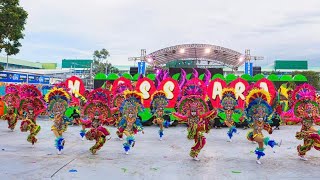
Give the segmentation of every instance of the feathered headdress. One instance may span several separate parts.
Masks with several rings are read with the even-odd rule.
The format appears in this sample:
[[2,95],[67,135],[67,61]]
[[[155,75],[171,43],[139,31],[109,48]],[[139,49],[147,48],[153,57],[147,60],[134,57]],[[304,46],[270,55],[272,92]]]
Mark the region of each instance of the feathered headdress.
[[119,93],[115,95],[114,95],[112,99],[112,107],[116,107],[119,108],[122,104],[125,99],[125,97],[123,93]]
[[42,94],[38,88],[36,86],[27,84],[23,84],[20,88],[20,95],[21,99],[22,99],[20,103],[20,107],[19,107],[22,111],[26,112],[31,109],[33,110],[35,114],[39,114],[44,111],[46,110],[46,108],[45,104],[42,99]]
[[110,94],[108,90],[100,88],[96,89],[95,89],[91,91],[87,97],[87,102],[96,101],[100,101],[104,103],[109,104],[110,100]]
[[53,87],[45,96],[44,100],[48,103],[48,110],[53,113],[57,112],[61,112],[62,113],[66,110],[71,99],[71,97],[69,93],[62,88]]
[[224,107],[232,105],[234,109],[234,107],[237,106],[237,102],[235,90],[234,88],[224,88],[222,92],[222,94],[221,105]]
[[184,86],[182,90],[182,96],[195,95],[201,95],[201,97],[204,93],[205,95],[205,88],[201,82],[196,80],[197,79],[192,79],[188,81]]
[[191,111],[195,111],[199,112],[197,114],[199,115],[207,113],[209,109],[207,104],[206,103],[202,98],[202,96],[195,95],[191,95],[189,96],[183,97],[180,101],[177,107],[178,107],[178,112],[183,115],[185,116],[189,116],[191,112]]
[[314,101],[316,97],[316,89],[312,86],[309,84],[303,83],[305,84],[300,85],[296,87],[292,94],[292,98],[294,101],[303,100],[301,99],[310,100]]
[[2,98],[4,102],[5,102],[7,106],[12,107],[18,108],[19,107],[20,99],[19,95],[20,89],[19,85],[11,84],[10,84],[6,86],[5,91],[6,94]]
[[[319,105],[316,101],[316,91],[314,87],[306,83],[296,87],[294,91],[293,90],[292,98],[294,101],[294,113],[297,117],[304,118],[313,118],[318,116],[319,112]],[[312,117],[309,116],[311,115]]]
[[20,90],[20,86],[18,85],[12,84],[10,84],[6,86],[5,91],[6,94],[19,94]]
[[269,93],[266,91],[262,89],[252,89],[249,93],[246,98],[246,102],[247,106],[246,110],[247,116],[251,118],[257,116],[262,115],[265,117],[261,117],[259,118],[264,118],[264,120],[267,120],[267,118],[272,112],[272,107],[270,106],[271,102],[271,98]]
[[101,101],[94,101],[96,100],[88,102],[87,102],[85,106],[83,107],[82,112],[83,115],[92,118],[95,116],[99,116],[104,120],[105,120],[110,117],[111,117],[111,111],[108,105]]
[[120,112],[122,113],[126,113],[128,109],[133,110],[133,109],[137,112],[135,113],[141,112],[143,108],[142,103],[142,97],[139,93],[132,91],[124,91],[125,99],[120,107]]
[[9,108],[10,107],[18,108],[20,103],[20,98],[18,94],[16,93],[10,93],[5,95],[4,95],[2,99],[6,104]]
[[45,104],[40,98],[36,97],[37,98],[25,98],[21,100],[19,109],[23,111],[24,112],[28,112],[29,110],[33,110],[36,115],[41,113],[42,112],[46,110],[46,108]]
[[151,103],[152,111],[154,111],[159,108],[163,108],[164,109],[168,104],[168,100],[166,96],[165,92],[161,91],[158,91],[153,94]]
[[23,84],[20,88],[20,97],[23,98],[30,98],[41,97],[42,95],[42,94],[38,88],[36,86],[27,84]]

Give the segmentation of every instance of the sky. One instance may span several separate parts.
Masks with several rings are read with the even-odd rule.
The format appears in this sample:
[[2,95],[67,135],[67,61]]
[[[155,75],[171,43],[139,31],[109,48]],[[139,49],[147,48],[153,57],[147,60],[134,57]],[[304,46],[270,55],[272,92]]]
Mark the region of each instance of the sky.
[[251,55],[264,56],[266,60],[256,63],[261,66],[272,64],[275,59],[286,59],[295,60],[308,59],[312,66],[320,66],[320,0],[270,0],[266,1],[254,0],[153,0],[21,0],[20,4],[29,14],[26,26],[25,37],[22,41],[21,51],[15,58],[33,61],[46,62],[61,62],[61,59],[91,59],[94,50],[105,48],[110,52],[110,61],[115,65],[129,65],[133,63],[127,61],[128,57],[140,56],[140,49],[146,49],[148,53],[170,46],[189,43],[200,43],[217,45],[235,50],[242,53],[247,49],[251,49]]

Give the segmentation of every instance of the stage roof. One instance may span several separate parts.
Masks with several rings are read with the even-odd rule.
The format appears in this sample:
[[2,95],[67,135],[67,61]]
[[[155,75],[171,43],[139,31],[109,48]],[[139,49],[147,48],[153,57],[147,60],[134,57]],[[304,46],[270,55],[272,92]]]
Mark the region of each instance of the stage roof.
[[165,48],[154,52],[147,55],[147,60],[146,58],[147,63],[157,66],[163,65],[171,61],[180,60],[186,60],[184,61],[191,60],[206,61],[210,64],[215,64],[219,65],[226,66],[233,69],[237,68],[246,62],[243,60],[244,55],[236,51],[226,48],[219,46],[207,44],[181,44],[183,45],[178,45]]

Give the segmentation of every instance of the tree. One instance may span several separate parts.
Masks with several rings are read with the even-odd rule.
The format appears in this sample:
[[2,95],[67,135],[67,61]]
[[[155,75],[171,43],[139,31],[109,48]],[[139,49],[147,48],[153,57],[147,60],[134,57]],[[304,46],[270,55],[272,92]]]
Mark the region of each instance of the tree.
[[119,69],[111,65],[113,64],[109,63],[108,62],[108,58],[110,55],[108,51],[104,48],[103,49],[99,51],[99,50],[94,51],[93,56],[93,72],[94,74],[101,73],[107,73],[105,74],[114,73],[119,73]]
[[319,73],[314,71],[294,71],[293,73],[292,71],[292,76],[297,75],[295,74],[300,74],[305,76],[307,79],[309,84],[311,84],[313,86],[318,90],[320,89],[320,80]]
[[105,73],[103,72],[107,73],[107,67],[106,69],[107,62],[107,58],[110,56],[108,51],[106,49],[102,49],[102,50],[99,51],[99,50],[94,51],[93,56],[93,72],[94,74],[101,73]]
[[28,14],[19,4],[19,0],[1,0],[0,3],[0,53],[4,50],[8,56],[17,54],[20,50],[21,44],[19,40],[24,38],[24,36],[23,32],[25,28],[26,20],[28,16]]

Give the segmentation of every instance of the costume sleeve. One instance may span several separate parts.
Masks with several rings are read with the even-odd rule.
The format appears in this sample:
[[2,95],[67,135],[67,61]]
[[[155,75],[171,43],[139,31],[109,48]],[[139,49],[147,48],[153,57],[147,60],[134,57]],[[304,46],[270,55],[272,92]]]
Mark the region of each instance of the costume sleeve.
[[142,131],[143,129],[143,125],[142,127],[141,121],[138,117],[135,122],[136,129],[139,131]]
[[182,120],[186,121],[188,118],[188,117],[181,114],[177,112],[175,112],[173,113],[174,117],[175,117],[180,120]]
[[122,118],[119,123],[118,126],[119,127],[123,127],[126,123],[126,122],[125,118]]

